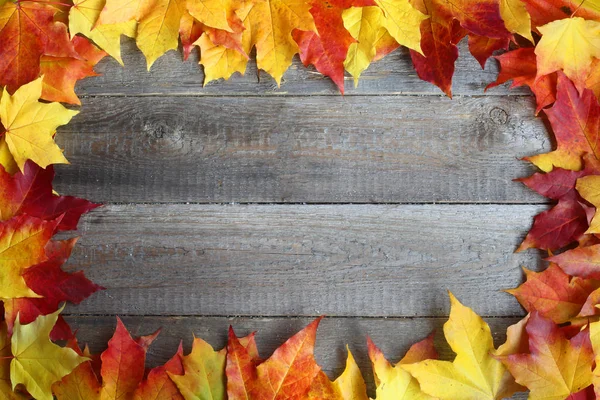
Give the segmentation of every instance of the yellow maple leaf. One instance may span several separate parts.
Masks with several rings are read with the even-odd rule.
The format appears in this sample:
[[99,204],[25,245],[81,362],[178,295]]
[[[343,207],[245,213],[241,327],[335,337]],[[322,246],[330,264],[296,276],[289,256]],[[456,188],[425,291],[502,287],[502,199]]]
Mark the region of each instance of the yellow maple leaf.
[[314,379],[306,400],[321,400],[325,399],[334,400],[368,400],[367,391],[365,383],[359,368],[351,352],[347,347],[348,354],[346,362],[346,366],[344,371],[335,381],[331,382],[325,373],[321,370],[315,379]]
[[576,185],[577,192],[587,201],[596,207],[596,212],[586,233],[590,234],[595,233],[600,233],[600,213],[597,211],[600,207],[600,176],[589,175],[578,179]]
[[203,33],[200,37],[194,44],[200,47],[201,51],[200,64],[203,64],[204,74],[204,84],[217,79],[229,79],[236,71],[243,75],[246,69],[248,57],[235,49],[228,48],[222,45],[217,45],[212,42],[207,34]]
[[538,28],[542,37],[535,50],[537,58],[537,77],[543,76],[562,69],[567,76],[574,82],[580,92],[584,89],[586,79],[590,72],[593,59],[600,58],[600,22],[585,19],[578,17],[574,17],[551,22]]
[[22,86],[11,96],[5,88],[0,103],[0,120],[6,131],[4,137],[9,150],[20,170],[23,171],[26,161],[30,159],[43,168],[51,164],[68,163],[62,152],[53,139],[57,127],[68,123],[79,111],[68,110],[59,103],[42,103],[38,101],[42,92],[42,77]]
[[8,173],[12,174],[16,173],[19,169],[9,149],[4,136],[2,135],[0,138],[0,163]]
[[0,400],[21,400],[27,399],[27,397],[14,391],[10,379],[10,364],[12,356],[10,346],[10,342],[8,336],[7,327],[5,322],[1,322],[0,325]]
[[191,15],[204,25],[214,28],[224,30],[230,32],[239,32],[240,24],[240,19],[236,14],[237,9],[243,8],[243,1],[229,0],[187,0],[187,9]]
[[58,381],[68,374],[80,364],[88,359],[80,356],[73,350],[69,348],[63,348],[51,342],[49,338],[50,333],[54,326],[62,309],[52,314],[38,317],[34,322],[22,326],[17,317],[15,323],[11,340],[11,349],[13,357],[10,366],[10,377],[14,388],[17,384],[23,384],[30,394],[39,400],[53,400],[51,389],[52,384]]
[[22,214],[5,222],[0,225],[0,298],[7,299],[25,297],[40,297],[28,287],[22,275],[27,268],[40,263],[46,260],[45,247],[51,238],[57,223],[56,221],[45,221]]
[[600,395],[600,321],[594,321],[589,326],[589,331],[591,344],[595,355],[595,363],[596,365],[593,371],[593,379],[592,377],[594,388],[595,388],[596,396]]
[[120,44],[121,34],[130,37],[135,37],[136,25],[136,20],[131,20],[124,22],[109,24],[103,24],[95,25],[104,5],[104,0],[74,0],[73,5],[70,10],[69,15],[69,30],[72,37],[80,33],[93,41],[101,48],[123,65],[121,55]]
[[374,0],[383,12],[383,19],[382,23],[387,31],[399,44],[423,54],[420,46],[421,40],[421,33],[420,28],[421,22],[429,17],[413,7],[408,0]]
[[98,18],[96,25],[115,24],[132,21],[138,18],[142,6],[145,0],[103,0],[104,5]]
[[297,29],[307,31],[316,31],[312,16],[309,11],[310,7],[309,2],[302,0],[257,0],[252,7],[248,15],[250,29],[246,29],[243,34],[252,36],[252,45],[256,47],[257,66],[271,75],[279,86],[284,73],[292,63],[292,58],[299,51],[298,46],[292,36],[292,30]]
[[146,57],[148,70],[149,70],[154,62],[167,51],[177,49],[178,43],[180,22],[185,11],[185,0],[142,0],[142,6],[140,7],[136,42],[139,48]]
[[195,338],[193,344],[191,353],[183,358],[184,375],[176,375],[168,373],[171,378],[185,399],[208,398],[222,399],[226,393],[225,377],[226,349],[215,351],[211,345],[199,338]]
[[416,400],[429,400],[433,398],[422,391],[418,382],[410,373],[403,369],[403,365],[410,364],[429,359],[437,358],[437,353],[434,348],[433,343],[433,334],[427,338],[411,346],[404,358],[394,365],[387,361],[382,353],[369,338],[368,343],[369,356],[371,360],[376,386],[376,400],[395,400],[399,398],[404,398]]
[[509,32],[519,34],[533,43],[533,39],[531,31],[531,18],[522,0],[500,0],[500,14]]
[[424,392],[442,400],[447,399],[468,398],[474,400],[494,400],[509,397],[521,388],[514,381],[504,365],[493,357],[495,350],[490,329],[487,323],[472,310],[464,306],[450,292],[451,308],[449,320],[444,324],[444,334],[452,350],[457,354],[454,362],[433,360],[429,360],[402,366],[416,378]]
[[383,12],[379,7],[373,6],[365,7],[354,7],[344,10],[342,15],[344,26],[356,41],[350,45],[344,65],[345,69],[354,77],[354,85],[356,88],[360,76],[367,68],[377,55],[376,44],[383,37],[388,34],[383,25]]

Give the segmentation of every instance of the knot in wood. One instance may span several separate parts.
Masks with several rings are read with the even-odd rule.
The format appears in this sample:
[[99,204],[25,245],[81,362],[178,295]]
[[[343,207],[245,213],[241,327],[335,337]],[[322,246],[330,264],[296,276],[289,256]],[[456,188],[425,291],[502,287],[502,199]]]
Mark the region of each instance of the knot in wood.
[[494,107],[489,113],[489,115],[491,119],[494,123],[499,125],[503,125],[507,123],[509,118],[508,113],[504,110],[498,107]]

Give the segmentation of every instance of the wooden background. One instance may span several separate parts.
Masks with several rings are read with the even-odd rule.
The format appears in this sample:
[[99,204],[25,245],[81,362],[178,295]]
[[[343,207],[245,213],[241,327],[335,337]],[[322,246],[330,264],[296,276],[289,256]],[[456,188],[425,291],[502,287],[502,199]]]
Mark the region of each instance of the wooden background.
[[462,45],[455,78],[453,101],[440,95],[439,89],[416,78],[407,53],[398,51],[369,67],[356,90],[348,78],[345,97],[324,77],[295,61],[279,90],[272,79],[251,64],[245,76],[202,87],[203,75],[195,53],[191,61],[182,62],[180,53],[169,52],[147,73],[143,57],[131,41],[124,42],[125,69],[112,60],[104,60],[97,68],[104,76],[86,80],[77,87],[83,103],[80,114],[56,136],[72,165],[57,168],[56,190],[107,204],[81,220],[80,239],[68,267],[83,270],[92,280],[108,288],[76,307],[68,307],[68,321],[80,330],[78,336],[96,351],[103,350],[119,314],[134,335],[147,334],[162,326],[162,334],[149,351],[149,367],[165,361],[175,352],[181,337],[188,353],[193,333],[217,347],[224,346],[229,324],[242,336],[256,329],[263,358],[316,316],[327,314],[318,334],[317,359],[333,379],[343,369],[346,343],[353,351],[372,390],[365,340],[369,334],[391,360],[397,361],[412,344],[436,328],[438,345],[444,358],[453,359],[440,330],[449,311],[447,289],[490,322],[498,346],[503,341],[505,328],[524,314],[518,303],[501,289],[514,287],[522,281],[521,266],[537,270],[541,255],[533,251],[514,253],[536,214],[547,207],[543,199],[512,179],[529,175],[534,169],[518,158],[551,149],[544,121],[535,117],[533,101],[527,92],[503,86],[484,93],[485,85],[495,79],[497,68],[492,59],[484,72]]

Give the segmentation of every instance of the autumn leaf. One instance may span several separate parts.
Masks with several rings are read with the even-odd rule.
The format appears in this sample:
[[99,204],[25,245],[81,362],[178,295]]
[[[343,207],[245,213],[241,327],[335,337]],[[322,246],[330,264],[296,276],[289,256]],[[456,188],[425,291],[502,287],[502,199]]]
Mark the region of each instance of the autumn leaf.
[[133,339],[119,318],[117,318],[117,325],[114,335],[108,343],[108,348],[102,353],[101,358],[102,363],[101,370],[102,382],[101,399],[121,399],[133,393],[141,382],[144,376],[146,348],[137,341]]
[[271,75],[279,86],[284,73],[291,64],[293,56],[299,51],[298,46],[291,34],[296,29],[307,31],[316,31],[310,10],[310,5],[303,0],[256,0],[248,15],[250,29],[244,30],[244,35],[251,35],[252,39],[251,44],[256,47],[256,58],[258,67]]
[[479,63],[483,69],[489,57],[493,56],[493,53],[499,50],[507,50],[510,42],[510,38],[491,38],[470,34],[468,40],[469,51]]
[[256,366],[255,358],[251,352],[235,335],[231,329],[228,343],[227,362],[227,392],[229,400],[247,399],[266,400],[297,398],[304,398],[309,393],[312,383],[322,369],[315,362],[313,354],[317,327],[322,318],[319,318],[289,339],[273,353],[270,358]]
[[363,378],[359,368],[350,350],[347,348],[348,353],[345,371],[332,383],[324,372],[320,371],[313,381],[307,396],[307,400],[320,400],[324,399],[333,400],[368,400],[367,389]]
[[0,400],[24,400],[29,398],[23,394],[13,391],[12,384],[10,378],[10,365],[12,357],[9,338],[6,325],[4,322],[0,322]]
[[77,239],[71,239],[63,241],[49,242],[45,249],[48,260],[34,266],[27,268],[22,275],[28,287],[40,297],[36,298],[20,298],[4,300],[5,319],[8,325],[9,332],[12,332],[12,326],[18,315],[22,324],[33,322],[40,315],[45,315],[55,312],[64,301],[78,304],[95,292],[104,288],[94,284],[87,279],[82,272],[68,273],[62,270],[61,267],[69,257]]
[[187,3],[187,10],[194,18],[204,25],[217,29],[232,32],[240,32],[242,23],[241,18],[235,13],[239,10],[245,7],[245,1],[239,0],[189,0]]
[[577,240],[585,233],[588,228],[588,216],[586,206],[576,200],[566,199],[562,199],[554,207],[535,216],[532,227],[516,252],[524,251],[530,248],[537,248],[547,250],[557,250]]
[[558,264],[564,271],[570,275],[576,276],[589,279],[600,279],[600,245],[596,244],[588,247],[578,247],[548,258],[549,261]]
[[500,15],[504,22],[506,27],[509,32],[518,34],[527,39],[533,43],[534,41],[531,33],[532,29],[531,24],[531,18],[528,12],[525,4],[523,0],[500,0]]
[[408,0],[374,0],[383,12],[382,24],[389,34],[397,43],[415,51],[422,53],[420,44],[421,40],[420,26],[422,21],[429,17],[413,7]]
[[144,0],[140,6],[137,33],[136,42],[139,48],[146,57],[148,70],[149,70],[155,61],[167,51],[177,49],[180,23],[185,10],[185,0]]
[[191,353],[182,359],[184,375],[167,372],[171,379],[176,385],[185,400],[205,399],[215,399],[213,400],[225,399],[226,389],[225,376],[226,350],[215,351],[212,346],[201,339],[195,338],[193,344]]
[[149,372],[147,377],[137,388],[133,394],[133,400],[183,400],[184,398],[180,393],[174,382],[170,379],[169,374],[182,375],[184,371],[182,362],[183,350],[181,343],[177,352],[167,363],[162,366],[154,368]]
[[43,55],[57,57],[78,57],[68,37],[67,28],[63,23],[54,20],[54,15],[59,11],[48,3],[30,1],[17,3],[9,1],[0,5],[0,85],[6,86],[6,90],[12,93],[23,85],[36,79],[40,73],[40,60]]
[[594,357],[590,340],[590,333],[588,328],[584,329],[571,339],[567,339],[562,331],[552,321],[542,318],[537,312],[533,312],[530,317],[526,328],[529,339],[530,354],[515,354],[499,357],[509,370],[517,382],[530,390],[529,400],[566,398],[588,387],[592,382],[592,364]]
[[49,335],[62,309],[54,313],[39,317],[32,323],[23,325],[16,319],[11,342],[11,350],[13,357],[10,366],[10,376],[13,388],[19,384],[23,384],[29,393],[37,399],[42,400],[52,400],[51,386],[68,374],[80,364],[87,360],[71,349],[59,347],[50,341]]
[[54,171],[51,165],[44,170],[29,160],[24,167],[23,172],[17,172],[13,177],[0,166],[0,220],[7,220],[19,214],[26,214],[44,220],[54,220],[61,216],[56,230],[75,230],[81,215],[101,206],[83,199],[67,196],[59,196],[54,194],[52,188],[52,182],[54,178]]
[[432,333],[429,337],[411,346],[405,357],[395,365],[391,365],[387,360],[379,348],[372,342],[370,338],[367,338],[368,350],[373,370],[376,387],[376,400],[393,400],[398,398],[423,399],[421,400],[433,399],[432,397],[422,392],[418,382],[412,375],[400,366],[419,362],[429,359],[437,359],[438,355],[433,345],[434,334]]
[[600,20],[600,7],[596,0],[587,0],[582,2],[581,0],[522,0],[531,19],[532,26],[536,28],[556,20],[561,20],[576,15],[585,19],[594,20]]
[[553,106],[545,111],[551,123],[558,147],[552,152],[525,158],[544,171],[549,171],[554,167],[559,167],[571,170],[579,170],[583,167],[582,162],[582,156],[589,153],[600,159],[600,105],[591,90],[585,89],[580,95],[575,87],[564,74],[559,74],[557,89],[557,99]]
[[101,385],[98,380],[93,370],[91,361],[86,361],[81,364],[61,380],[53,384],[52,390],[58,400],[100,400]]
[[586,233],[600,233],[600,215],[597,210],[600,206],[600,176],[596,176],[595,175],[582,177],[577,180],[576,189],[579,194],[587,201],[596,207],[596,212],[592,220]]
[[45,221],[25,215],[20,215],[0,224],[0,268],[2,272],[0,276],[0,298],[7,299],[22,297],[41,297],[28,287],[23,276],[26,270],[32,266],[47,260],[45,249],[59,221]]
[[43,56],[40,63],[41,73],[43,76],[43,89],[41,97],[45,100],[59,102],[81,105],[81,103],[75,92],[75,85],[78,81],[87,77],[99,76],[94,70],[94,66],[107,54],[95,46],[86,39],[77,35],[73,40],[75,48],[82,59],[78,59],[70,57],[59,57]]
[[51,164],[68,163],[53,139],[57,127],[68,123],[78,112],[67,109],[58,103],[42,103],[38,101],[42,93],[42,79],[41,78],[22,86],[11,96],[5,88],[0,101],[0,121],[5,129],[4,137],[9,150],[20,170],[23,171],[26,161],[30,159],[43,168]]
[[573,17],[551,22],[538,28],[542,36],[536,48],[538,76],[543,76],[561,70],[572,80],[580,92],[584,89],[586,79],[590,72],[593,59],[600,58],[600,22],[587,20],[579,17]]
[[575,188],[578,179],[585,176],[592,175],[596,175],[600,174],[600,170],[597,162],[595,158],[586,156],[584,162],[586,167],[579,171],[574,171],[556,167],[547,173],[535,173],[531,176],[526,178],[517,179],[517,181],[523,182],[527,187],[548,198],[555,200],[565,199],[576,200],[580,198]]
[[314,0],[311,5],[310,11],[314,19],[317,32],[294,30],[293,36],[299,47],[300,58],[305,66],[312,64],[319,72],[333,80],[343,95],[344,92],[344,64],[350,45],[356,41],[344,27],[342,16],[343,10],[352,7],[376,6],[373,0],[334,0],[324,1]]
[[[495,350],[491,333],[489,326],[476,314],[470,308],[463,306],[450,292],[451,308],[449,320],[444,324],[444,334],[451,348],[457,355],[453,362],[433,360],[428,360],[401,366],[417,379],[423,392],[440,399],[455,399],[459,398],[482,399],[499,399],[510,396],[521,388],[515,383],[502,363],[494,358]],[[511,351],[504,346],[503,350],[505,354]]]
[[507,292],[515,296],[523,307],[529,312],[537,311],[541,317],[552,320],[554,323],[561,324],[569,321],[577,316],[591,293],[600,287],[600,281],[595,281],[569,276],[556,264],[551,264],[547,269],[540,273],[524,269],[527,281],[515,289],[507,290]]
[[121,36],[135,37],[136,21],[132,20],[109,24],[103,24],[95,25],[103,9],[104,4],[104,0],[74,0],[73,5],[70,10],[69,17],[69,28],[71,36],[78,34],[84,35],[93,41],[122,65],[123,63],[121,56],[120,44]]
[[356,41],[349,46],[344,64],[345,69],[354,77],[354,86],[357,87],[360,75],[376,59],[378,44],[385,36],[392,38],[383,26],[383,12],[378,6],[370,6],[368,7],[354,7],[344,10],[342,15],[344,26]]
[[199,39],[203,32],[203,25],[200,23],[185,10],[180,21],[179,35],[182,46],[183,52],[183,57],[184,61],[187,61],[192,51],[195,46],[195,42]]

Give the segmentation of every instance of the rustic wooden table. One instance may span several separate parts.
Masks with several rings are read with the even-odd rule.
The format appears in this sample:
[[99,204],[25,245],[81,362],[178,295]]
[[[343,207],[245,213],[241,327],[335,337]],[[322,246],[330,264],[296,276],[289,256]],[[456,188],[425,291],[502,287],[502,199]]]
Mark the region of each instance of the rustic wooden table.
[[455,79],[453,100],[441,96],[437,88],[418,79],[405,52],[398,51],[370,67],[356,90],[348,79],[346,96],[341,96],[331,82],[297,62],[286,74],[281,89],[253,64],[244,76],[202,87],[203,76],[196,59],[182,64],[179,53],[169,52],[147,73],[142,56],[128,40],[124,45],[125,70],[112,60],[104,60],[97,69],[106,75],[84,81],[78,88],[83,104],[81,114],[59,132],[57,140],[73,165],[57,169],[56,190],[107,204],[81,221],[80,241],[68,265],[108,288],[77,307],[68,307],[69,320],[94,350],[102,350],[120,314],[133,334],[146,334],[161,326],[164,331],[149,351],[149,365],[163,362],[174,353],[181,337],[188,352],[193,333],[218,347],[225,345],[228,324],[242,335],[256,329],[263,357],[316,316],[326,314],[318,335],[317,360],[331,376],[342,371],[347,342],[371,383],[365,341],[369,334],[391,360],[397,360],[412,343],[437,328],[437,342],[444,358],[452,358],[440,331],[450,306],[445,290],[451,290],[464,303],[486,318],[500,343],[506,327],[524,314],[516,300],[499,290],[514,287],[522,280],[521,266],[535,269],[541,257],[533,251],[513,254],[536,213],[546,208],[543,199],[512,179],[532,173],[533,169],[518,158],[551,149],[543,121],[534,117],[533,101],[525,91],[498,87],[484,94],[484,86],[495,79],[496,65],[492,60],[484,72],[462,46]]

